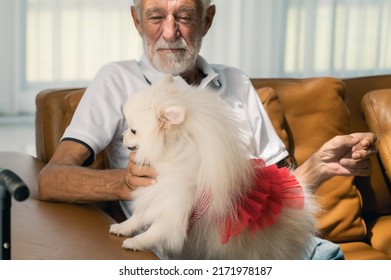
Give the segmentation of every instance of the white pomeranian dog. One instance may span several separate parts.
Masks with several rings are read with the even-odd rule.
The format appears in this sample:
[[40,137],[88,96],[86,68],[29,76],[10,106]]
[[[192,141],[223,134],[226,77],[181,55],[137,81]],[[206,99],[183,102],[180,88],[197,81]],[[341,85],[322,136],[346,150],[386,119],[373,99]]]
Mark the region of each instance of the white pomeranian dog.
[[249,152],[243,140],[239,122],[231,107],[213,91],[176,84],[172,77],[168,76],[161,81],[132,96],[124,106],[124,114],[129,126],[124,135],[124,145],[136,151],[136,163],[154,166],[158,174],[157,183],[148,187],[140,187],[133,191],[132,216],[124,222],[110,226],[110,233],[131,237],[124,241],[123,248],[142,251],[156,249],[173,259],[303,259],[308,252],[310,241],[315,233],[314,216],[314,204],[309,194],[299,184],[295,178],[287,168],[279,169],[275,166],[264,166],[262,159],[249,159]]

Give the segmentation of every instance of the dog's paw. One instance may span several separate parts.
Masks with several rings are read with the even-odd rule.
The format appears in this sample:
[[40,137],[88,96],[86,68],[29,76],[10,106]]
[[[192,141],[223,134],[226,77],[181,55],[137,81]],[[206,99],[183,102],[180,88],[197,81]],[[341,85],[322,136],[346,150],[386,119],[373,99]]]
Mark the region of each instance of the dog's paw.
[[136,238],[128,238],[123,242],[122,247],[125,249],[136,251],[145,251],[149,248],[147,248]]
[[109,230],[110,234],[113,234],[118,236],[122,235],[125,236],[125,231],[123,230],[123,226],[120,225],[122,224],[117,223],[119,224],[113,224],[111,225]]

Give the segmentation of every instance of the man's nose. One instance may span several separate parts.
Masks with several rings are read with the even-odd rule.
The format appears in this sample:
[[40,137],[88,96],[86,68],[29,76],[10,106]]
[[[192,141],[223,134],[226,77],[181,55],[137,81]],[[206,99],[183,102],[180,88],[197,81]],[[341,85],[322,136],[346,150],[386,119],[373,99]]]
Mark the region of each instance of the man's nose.
[[174,16],[170,15],[171,16],[168,16],[164,22],[163,31],[163,35],[162,33],[163,38],[167,41],[175,41],[180,35],[179,29],[179,25]]

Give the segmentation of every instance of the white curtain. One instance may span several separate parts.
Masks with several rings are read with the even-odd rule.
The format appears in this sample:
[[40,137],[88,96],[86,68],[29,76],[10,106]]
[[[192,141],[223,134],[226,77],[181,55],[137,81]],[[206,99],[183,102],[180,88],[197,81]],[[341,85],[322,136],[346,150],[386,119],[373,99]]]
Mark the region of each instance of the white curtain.
[[391,73],[391,0],[237,0],[214,0],[218,11],[214,28],[208,36],[204,45],[203,53],[209,60],[236,66],[252,77],[303,77],[328,75],[342,77]]
[[[212,28],[205,38],[201,54],[213,63],[227,64],[238,67],[250,77],[290,77],[331,76],[342,77],[391,73],[391,0],[212,0],[218,9]],[[10,61],[12,65],[0,64],[0,73],[8,73],[10,68],[12,77],[3,83],[12,89],[9,93],[0,97],[2,104],[14,104],[0,107],[0,113],[34,112],[34,97],[39,90],[50,87],[87,85],[101,66],[109,61],[116,60],[139,58],[142,51],[141,41],[133,25],[129,10],[132,0],[1,0],[1,13],[14,15],[0,18],[0,26],[7,26],[9,20],[15,32],[7,31],[8,39],[2,42],[0,48],[9,52],[0,52],[0,58]],[[14,57],[9,58],[10,52]]]
[[131,0],[27,0],[25,8],[26,27],[25,40],[25,83],[32,85],[50,81],[61,83],[90,80],[98,69],[105,63],[112,60],[126,59],[138,57],[142,51],[139,37],[131,22],[130,11]]
[[298,76],[319,75],[331,75],[340,77],[391,73],[391,0],[319,0],[315,1],[309,0],[295,0],[287,2],[287,14],[286,39],[283,68],[280,74],[289,75],[293,74]]

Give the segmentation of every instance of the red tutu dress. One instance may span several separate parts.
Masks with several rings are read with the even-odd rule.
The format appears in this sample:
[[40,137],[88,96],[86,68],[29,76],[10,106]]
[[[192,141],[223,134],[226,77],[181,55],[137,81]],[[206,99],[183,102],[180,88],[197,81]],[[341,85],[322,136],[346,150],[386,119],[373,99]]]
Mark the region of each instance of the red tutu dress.
[[242,200],[238,202],[236,219],[228,218],[225,221],[222,229],[221,238],[222,243],[227,243],[231,237],[239,235],[243,230],[247,229],[252,232],[263,229],[276,223],[280,216],[283,207],[298,209],[303,209],[304,205],[304,192],[298,181],[287,167],[279,168],[275,165],[266,166],[263,160],[259,159],[253,159],[252,161],[255,169],[255,173],[253,187]]

